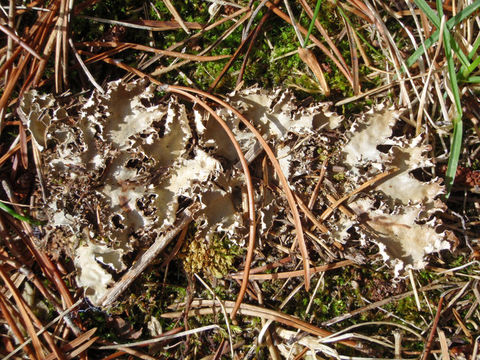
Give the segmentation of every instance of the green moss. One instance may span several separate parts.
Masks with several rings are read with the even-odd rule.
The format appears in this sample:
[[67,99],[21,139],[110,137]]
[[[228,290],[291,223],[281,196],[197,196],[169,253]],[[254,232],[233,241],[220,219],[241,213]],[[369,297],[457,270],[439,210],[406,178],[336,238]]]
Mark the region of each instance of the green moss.
[[180,257],[183,261],[184,267],[187,272],[191,274],[198,273],[219,278],[223,278],[226,274],[234,269],[233,265],[236,258],[241,253],[241,248],[234,244],[226,237],[220,237],[220,235],[214,235],[209,242],[202,238],[195,238],[185,244],[181,252]]

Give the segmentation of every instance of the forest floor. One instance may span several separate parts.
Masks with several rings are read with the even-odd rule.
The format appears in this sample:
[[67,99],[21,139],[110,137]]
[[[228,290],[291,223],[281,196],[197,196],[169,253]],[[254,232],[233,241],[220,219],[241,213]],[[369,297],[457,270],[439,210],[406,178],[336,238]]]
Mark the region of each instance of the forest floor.
[[103,359],[126,358],[157,359],[308,359],[321,358],[354,359],[477,359],[480,334],[479,283],[480,237],[480,21],[480,1],[273,0],[269,1],[157,0],[145,2],[127,0],[39,1],[21,5],[13,1],[1,3],[0,29],[5,36],[0,56],[0,76],[4,83],[0,100],[0,342],[2,358],[59,359]]

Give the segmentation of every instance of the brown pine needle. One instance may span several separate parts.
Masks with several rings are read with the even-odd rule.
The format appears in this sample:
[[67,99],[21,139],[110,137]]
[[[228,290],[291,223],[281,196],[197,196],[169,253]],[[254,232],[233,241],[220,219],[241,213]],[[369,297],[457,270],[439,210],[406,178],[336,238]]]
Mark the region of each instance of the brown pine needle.
[[[293,277],[299,277],[305,274],[303,270],[298,270],[296,271],[291,271],[278,273],[266,274],[250,274],[249,279],[253,281],[256,280],[270,280],[285,279]],[[336,263],[318,266],[309,268],[312,275],[316,273],[323,272],[340,268],[354,264],[353,260],[343,260]],[[242,273],[236,274],[230,276],[234,279],[241,278],[245,275]]]
[[0,23],[0,30],[6,34],[9,38],[16,42],[24,49],[39,60],[43,60],[42,56],[40,55],[25,42],[16,35],[14,31],[7,26]]
[[117,42],[111,41],[107,42],[97,41],[90,42],[84,42],[75,44],[76,46],[83,45],[81,46],[108,47],[116,48],[118,47],[122,47],[122,51],[126,49],[133,49],[137,50],[150,52],[162,55],[167,56],[195,61],[205,62],[210,61],[215,61],[230,58],[231,55],[202,56],[195,55],[166,50],[157,49],[155,48],[143,45],[131,43]]
[[356,194],[373,185],[380,180],[393,174],[398,171],[398,168],[393,168],[382,173],[367,181],[356,189],[355,190],[339,199],[335,202],[330,205],[328,209],[324,211],[320,217],[321,220],[324,221],[328,218],[337,207],[350,198]]

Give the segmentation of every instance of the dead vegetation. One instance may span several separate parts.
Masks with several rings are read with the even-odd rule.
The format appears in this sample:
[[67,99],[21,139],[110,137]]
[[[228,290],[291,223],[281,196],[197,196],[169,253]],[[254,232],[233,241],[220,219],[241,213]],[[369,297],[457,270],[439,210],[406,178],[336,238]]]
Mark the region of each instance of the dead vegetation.
[[[57,359],[170,358],[331,358],[344,359],[398,358],[477,358],[480,320],[478,278],[480,211],[480,146],[478,85],[480,56],[478,2],[344,1],[175,2],[164,0],[135,9],[129,1],[113,4],[91,0],[77,3],[62,0],[19,5],[13,1],[1,6],[0,30],[5,34],[1,53],[0,74],[5,85],[0,100],[1,231],[0,264],[1,355],[5,358]],[[114,6],[120,19],[105,16]]]

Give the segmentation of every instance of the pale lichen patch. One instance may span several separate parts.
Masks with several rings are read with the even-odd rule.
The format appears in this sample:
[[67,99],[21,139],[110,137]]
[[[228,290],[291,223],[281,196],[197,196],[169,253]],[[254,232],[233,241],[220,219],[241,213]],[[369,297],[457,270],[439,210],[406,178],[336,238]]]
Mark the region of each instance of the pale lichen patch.
[[[76,114],[69,118],[52,97],[29,92],[21,102],[22,111],[30,118],[28,125],[43,154],[48,194],[44,209],[49,219],[46,238],[50,243],[65,242],[64,251],[74,256],[78,282],[94,302],[102,297],[111,285],[113,278],[106,268],[122,272],[122,255],[146,247],[175,223],[180,209],[195,202],[196,240],[199,249],[210,254],[207,244],[215,239],[217,231],[227,235],[229,242],[243,245],[246,241],[248,212],[245,202],[245,179],[237,164],[238,156],[224,130],[215,120],[194,106],[192,110],[173,97],[160,101],[155,98],[155,86],[139,81],[131,84],[110,83],[105,94],[95,92],[87,99],[80,99]],[[325,242],[334,240],[347,246],[352,235],[361,241],[377,243],[380,251],[396,270],[406,267],[420,268],[425,265],[425,254],[448,248],[444,234],[436,232],[439,222],[432,216],[443,205],[437,198],[445,191],[438,178],[422,181],[412,173],[431,166],[427,147],[421,144],[421,138],[394,137],[392,133],[400,115],[397,110],[379,107],[362,116],[346,134],[347,142],[341,144],[337,130],[343,119],[330,110],[327,102],[300,106],[289,91],[252,88],[228,95],[227,101],[242,112],[270,145],[291,188],[307,203],[312,182],[304,179],[318,179],[322,161],[319,150],[323,149],[337,158],[341,174],[328,169],[318,201],[324,209],[330,202],[325,195],[334,195],[339,198],[384,171],[397,171],[360,193],[347,204],[355,213],[353,217],[335,213],[324,224],[330,232],[315,235]],[[260,245],[270,232],[278,234],[278,241],[286,243],[294,240],[288,206],[278,190],[279,184],[266,159],[255,163],[251,170],[259,176],[254,180],[257,227]],[[257,137],[229,110],[218,107],[217,112],[231,129],[242,150],[253,163],[261,151]],[[36,100],[46,108],[38,108]]]

